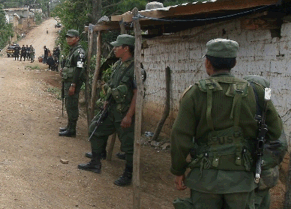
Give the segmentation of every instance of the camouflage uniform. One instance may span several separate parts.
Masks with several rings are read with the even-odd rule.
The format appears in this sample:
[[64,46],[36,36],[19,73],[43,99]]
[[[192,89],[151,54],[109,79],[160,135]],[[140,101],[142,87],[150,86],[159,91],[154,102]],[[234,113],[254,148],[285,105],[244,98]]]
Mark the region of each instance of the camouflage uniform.
[[[171,150],[172,164],[171,171],[174,175],[179,176],[183,175],[188,167],[191,170],[186,179],[185,185],[191,189],[191,196],[193,207],[198,209],[207,208],[215,209],[228,208],[244,209],[248,207],[254,208],[254,190],[257,186],[254,182],[254,161],[253,157],[258,125],[255,119],[256,109],[256,101],[252,87],[245,80],[236,78],[228,72],[218,72],[213,74],[209,78],[201,80],[187,90],[184,94],[181,100],[178,115],[173,126],[171,138]],[[272,103],[273,102],[269,102],[266,122],[269,128],[267,135],[267,140],[276,140],[280,137],[282,128],[281,121]],[[207,43],[208,50],[206,55],[212,51],[209,49],[218,50],[216,57],[220,58],[220,54],[227,56],[234,45],[233,41],[222,39],[217,39]],[[254,85],[258,93],[259,100],[264,102],[264,90],[260,85]],[[192,159],[189,164],[186,159],[189,154],[191,154]],[[233,58],[231,57],[221,57],[224,58]]]
[[[97,173],[101,173],[101,156],[105,149],[109,135],[117,132],[119,140],[121,141],[121,151],[125,152],[126,167],[124,173],[114,183],[119,186],[125,186],[131,184],[133,165],[133,153],[134,131],[134,117],[130,118],[132,119],[130,126],[127,128],[121,127],[121,123],[133,106],[131,106],[134,97],[134,93],[136,89],[136,85],[134,81],[134,61],[131,55],[131,57],[122,62],[122,58],[114,64],[110,81],[106,84],[107,90],[107,100],[109,100],[108,116],[105,119],[100,125],[93,135],[92,134],[96,126],[96,122],[99,118],[98,114],[94,119],[89,128],[89,135],[92,135],[91,139],[92,159],[88,164],[79,164],[78,169],[88,170]],[[134,47],[134,37],[126,34],[124,34],[117,37],[117,41],[110,44],[116,47],[120,47],[119,50],[123,49],[125,44],[130,50],[130,47]]]
[[[68,124],[66,128],[61,128],[59,135],[62,136],[76,136],[76,128],[77,122],[79,115],[79,111],[78,107],[80,90],[84,80],[84,72],[85,68],[84,66],[85,56],[85,52],[80,44],[77,44],[71,48],[66,60],[65,65],[62,71],[62,77],[64,88],[65,105],[68,118]],[[75,91],[73,95],[69,95],[69,90],[73,82],[75,85]],[[78,32],[74,30],[69,30],[68,33],[71,31],[75,31],[78,36]]]
[[[133,94],[132,95],[133,88],[135,88],[133,80],[134,74],[133,60],[132,58],[122,63],[119,61],[114,65],[113,69],[113,73],[110,81],[108,86],[110,87],[111,94],[115,94],[114,99],[112,103],[109,108],[109,115],[94,134],[91,140],[92,153],[101,154],[106,147],[106,143],[109,135],[117,132],[119,138],[121,142],[121,151],[126,152],[126,164],[132,168],[133,158],[132,160],[133,152],[134,129],[134,125],[128,128],[124,129],[120,128],[120,123],[125,116],[127,112],[131,102]],[[99,117],[95,117],[96,120],[92,122],[89,128],[89,134],[90,136],[95,127],[95,122]],[[121,75],[126,69],[128,71],[123,77],[120,83],[118,84],[118,80]],[[130,69],[126,68],[130,67]],[[125,95],[125,97],[122,96]]]

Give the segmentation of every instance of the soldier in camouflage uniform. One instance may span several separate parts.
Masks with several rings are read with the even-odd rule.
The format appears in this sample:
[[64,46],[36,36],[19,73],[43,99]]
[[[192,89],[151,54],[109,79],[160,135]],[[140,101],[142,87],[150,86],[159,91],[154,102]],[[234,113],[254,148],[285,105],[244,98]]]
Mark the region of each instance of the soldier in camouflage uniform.
[[30,47],[30,57],[31,63],[34,62],[35,54],[35,50],[31,44]]
[[66,110],[68,117],[68,123],[66,127],[60,128],[59,132],[59,136],[74,137],[76,136],[76,128],[77,122],[79,115],[78,103],[79,97],[79,93],[83,82],[84,72],[85,51],[79,43],[79,31],[71,29],[67,31],[66,38],[67,42],[70,46],[70,52],[66,60],[65,65],[63,69],[61,69],[60,73],[62,77],[64,87],[65,103]]
[[[255,119],[256,111],[256,101],[253,89],[246,80],[239,79],[230,74],[230,70],[235,66],[237,53],[239,47],[237,42],[226,39],[216,39],[209,41],[206,45],[207,50],[205,62],[206,72],[211,77],[198,81],[195,85],[191,86],[186,90],[181,98],[179,112],[172,129],[171,142],[171,154],[172,164],[171,171],[176,177],[175,183],[178,190],[185,190],[188,186],[191,190],[191,197],[187,208],[203,209],[206,208],[216,209],[227,208],[237,209],[254,208],[254,191],[257,186],[254,180],[254,172],[255,168],[254,164],[255,142],[258,131],[258,125]],[[280,136],[282,131],[282,123],[278,113],[270,100],[267,107],[266,123],[269,129],[266,135],[267,141],[277,140]],[[264,89],[259,85],[254,85],[259,99],[259,106],[264,107]],[[185,172],[187,168],[191,169],[186,179]],[[191,162],[187,162],[186,159],[189,154],[191,155]],[[179,208],[179,205],[174,202],[175,208]]]
[[[107,137],[116,131],[121,142],[121,151],[125,152],[126,166],[123,175],[118,178],[113,184],[120,186],[125,186],[130,184],[132,179],[133,163],[133,153],[134,131],[134,118],[136,95],[136,85],[134,79],[134,62],[133,58],[134,48],[134,37],[126,34],[118,36],[116,41],[111,43],[114,47],[115,56],[121,59],[114,64],[110,81],[106,84],[108,88],[107,92],[107,96],[111,102],[108,111],[108,115],[95,132],[91,139],[92,158],[90,162],[86,164],[81,164],[77,166],[80,169],[91,171],[97,173],[101,172],[101,156],[106,147]],[[91,135],[96,125],[96,121],[99,117],[95,117],[89,128],[89,135]],[[105,105],[107,105],[107,101]]]

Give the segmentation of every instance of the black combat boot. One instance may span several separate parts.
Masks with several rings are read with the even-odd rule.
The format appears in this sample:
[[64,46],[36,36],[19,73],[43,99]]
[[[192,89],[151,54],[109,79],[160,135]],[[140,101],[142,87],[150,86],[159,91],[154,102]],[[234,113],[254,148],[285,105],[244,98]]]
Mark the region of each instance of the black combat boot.
[[61,127],[59,128],[59,132],[63,132],[70,128],[69,125],[70,124],[68,120],[66,127]]
[[125,153],[120,153],[120,152],[116,154],[117,158],[122,159],[120,160],[125,160]]
[[115,181],[114,182],[115,185],[120,186],[126,186],[131,184],[132,178],[133,167],[127,166],[126,167],[123,174]]
[[[105,160],[107,156],[107,153],[105,149],[101,154],[101,160]],[[86,152],[85,155],[85,157],[90,158],[92,158],[92,152]]]
[[64,131],[60,132],[59,131],[59,136],[74,137],[76,137],[76,121],[69,121],[68,127],[69,128]]
[[78,169],[86,170],[89,171],[100,174],[101,172],[101,155],[99,154],[93,153],[92,158],[90,162],[86,164],[80,164],[78,165]]

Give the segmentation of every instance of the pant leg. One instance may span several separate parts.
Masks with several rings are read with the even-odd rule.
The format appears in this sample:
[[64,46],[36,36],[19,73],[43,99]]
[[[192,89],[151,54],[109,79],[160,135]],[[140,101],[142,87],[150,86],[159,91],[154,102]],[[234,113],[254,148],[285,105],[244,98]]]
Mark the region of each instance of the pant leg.
[[134,120],[133,118],[132,124],[129,128],[125,128],[125,129],[120,127],[120,122],[116,122],[115,125],[116,131],[117,129],[118,138],[120,139],[121,143],[121,151],[126,153],[125,154],[126,165],[130,167],[133,167],[133,159],[134,141]]
[[255,199],[254,193],[255,195],[254,191],[250,192],[245,192],[229,194],[225,194],[223,195],[224,199],[224,209],[254,209],[254,197]]
[[[73,122],[76,123],[78,119],[79,115],[79,111],[78,107],[79,97],[80,86],[77,86],[75,90],[75,94],[71,96],[69,95],[68,94],[69,89],[71,84],[71,82],[65,82],[64,85],[65,103],[65,105],[68,117],[68,120]],[[73,129],[72,131],[74,131]]]
[[[194,209],[222,209],[223,205],[223,195],[220,194],[216,194],[204,193],[193,190],[191,190],[191,197],[194,207]],[[232,209],[237,209],[235,208],[234,208]]]
[[[91,148],[93,153],[99,154],[103,153],[106,148],[108,137],[116,131],[115,129],[114,122],[114,118],[110,112],[107,117],[104,120],[98,127],[92,136],[90,141],[91,143]],[[100,118],[98,117],[99,116],[95,117],[93,121],[90,125],[89,128],[89,135],[90,137],[96,127],[96,121]]]
[[271,198],[270,194],[269,189],[265,189],[267,190],[261,190],[255,191],[255,208],[258,209],[268,209],[270,208]]

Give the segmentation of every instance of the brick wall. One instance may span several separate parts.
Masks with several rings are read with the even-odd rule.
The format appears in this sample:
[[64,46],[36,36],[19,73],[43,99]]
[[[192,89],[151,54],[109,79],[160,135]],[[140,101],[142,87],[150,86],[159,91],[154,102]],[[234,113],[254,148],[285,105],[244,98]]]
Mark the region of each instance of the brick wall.
[[240,21],[234,20],[235,21],[207,25],[202,27],[195,28],[169,35],[146,40],[147,48],[142,50],[142,62],[147,74],[147,79],[145,83],[145,95],[143,117],[143,131],[154,131],[162,115],[165,101],[165,69],[168,65],[171,69],[171,109],[170,114],[164,126],[161,134],[168,136],[170,135],[171,127],[177,114],[179,99],[184,90],[190,85],[203,78],[207,77],[204,66],[204,59],[201,58],[205,52],[205,45],[208,40],[215,38],[227,38],[235,40],[240,44],[240,49],[237,60],[237,65],[231,72],[239,78],[249,74],[262,75],[270,81],[272,89],[272,100],[283,120],[289,141],[291,133],[291,95],[290,91],[291,85],[291,37],[289,35],[291,31],[291,23],[286,23],[281,26],[281,37],[271,37],[271,32],[268,30],[243,30],[240,26]]

